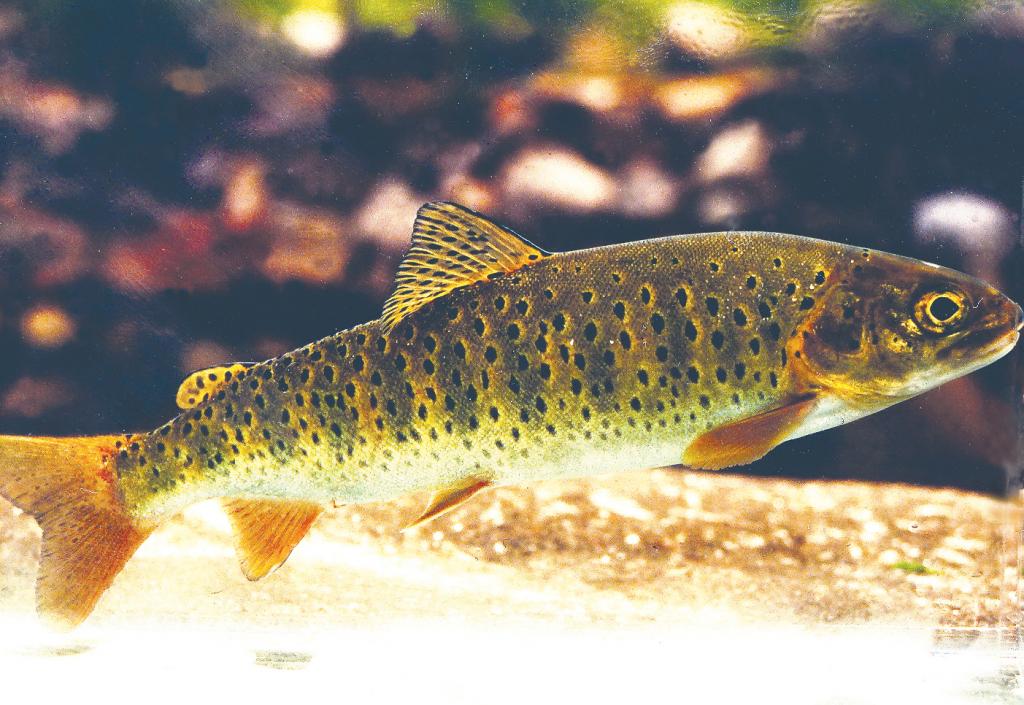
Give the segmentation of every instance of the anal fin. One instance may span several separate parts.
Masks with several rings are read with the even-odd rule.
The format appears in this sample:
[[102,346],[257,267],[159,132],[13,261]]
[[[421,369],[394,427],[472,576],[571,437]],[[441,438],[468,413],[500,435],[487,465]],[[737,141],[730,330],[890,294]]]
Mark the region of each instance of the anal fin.
[[813,395],[796,397],[777,408],[712,429],[697,437],[685,450],[682,459],[683,464],[694,469],[716,470],[738,465],[749,464],[761,458],[791,435],[800,425],[817,404],[817,398]]
[[296,545],[306,534],[323,509],[321,505],[310,502],[268,499],[224,499],[222,503],[234,530],[236,541],[236,549],[243,573],[250,580],[259,580],[285,562]]
[[492,484],[488,481],[474,478],[465,483],[435,492],[423,513],[405,528],[411,528],[427,522],[453,509],[469,499],[478,492]]

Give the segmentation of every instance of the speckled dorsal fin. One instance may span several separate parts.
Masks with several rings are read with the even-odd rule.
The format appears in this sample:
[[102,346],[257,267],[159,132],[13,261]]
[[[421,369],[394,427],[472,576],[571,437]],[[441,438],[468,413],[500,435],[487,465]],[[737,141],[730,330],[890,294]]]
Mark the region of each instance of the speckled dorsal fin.
[[235,532],[236,549],[242,570],[248,579],[254,581],[263,577],[284,563],[296,545],[306,534],[323,509],[320,505],[311,502],[268,499],[264,500],[226,499],[221,502]]
[[240,372],[255,364],[251,362],[245,362],[207,368],[191,373],[180,385],[176,395],[176,402],[179,408],[183,410],[192,408],[207,400],[223,385],[229,382]]
[[443,296],[453,290],[481,281],[498,277],[540,260],[549,255],[513,232],[460,205],[446,202],[432,202],[420,207],[415,222],[411,246],[398,269],[395,291],[385,304],[382,317],[385,330],[390,330],[398,321],[433,300]]
[[478,492],[492,484],[488,481],[473,478],[462,484],[435,492],[423,513],[405,528],[411,528],[423,524],[448,512],[469,499]]
[[683,455],[682,464],[694,469],[715,470],[738,465],[749,464],[761,458],[790,435],[814,408],[817,399],[813,394],[796,397],[779,407],[745,419],[714,428],[699,436],[688,446]]

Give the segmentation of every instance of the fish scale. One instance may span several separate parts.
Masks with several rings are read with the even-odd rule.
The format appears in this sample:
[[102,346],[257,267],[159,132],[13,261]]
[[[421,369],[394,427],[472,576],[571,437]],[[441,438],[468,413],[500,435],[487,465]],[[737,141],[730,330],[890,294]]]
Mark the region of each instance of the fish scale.
[[232,527],[243,574],[256,581],[281,565],[327,505],[383,500],[426,489],[434,494],[415,524],[437,516],[490,486],[676,464],[711,470],[754,462],[782,442],[854,420],[972,371],[1006,354],[1018,340],[1021,308],[982,281],[917,260],[798,236],[753,232],[686,235],[557,254],[544,252],[516,234],[454,203],[431,203],[419,210],[412,241],[380,318],[262,363],[230,363],[194,373],[184,380],[175,396],[182,413],[150,433],[54,439],[0,435],[0,493],[37,519],[43,534],[36,607],[47,620],[68,628],[83,621],[129,557],[159,524],[193,502],[219,497]]

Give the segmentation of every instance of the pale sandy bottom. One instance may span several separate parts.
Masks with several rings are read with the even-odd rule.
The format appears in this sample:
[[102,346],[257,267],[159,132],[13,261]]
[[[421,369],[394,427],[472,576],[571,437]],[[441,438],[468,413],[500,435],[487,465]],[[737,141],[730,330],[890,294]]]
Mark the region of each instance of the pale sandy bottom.
[[324,515],[284,567],[258,584],[245,581],[234,562],[227,524],[215,504],[200,505],[155,534],[133,559],[83,627],[69,635],[50,634],[37,625],[32,610],[32,587],[39,536],[33,521],[0,503],[0,672],[8,692],[38,693],[39,684],[75,699],[98,688],[123,696],[195,697],[197,687],[218,689],[232,699],[251,692],[259,701],[308,695],[385,703],[413,699],[420,702],[628,702],[640,700],[718,702],[1015,702],[1021,699],[1018,601],[1020,504],[960,492],[862,483],[797,482],[665,471],[488,491],[434,524],[401,533],[426,498],[337,509]]

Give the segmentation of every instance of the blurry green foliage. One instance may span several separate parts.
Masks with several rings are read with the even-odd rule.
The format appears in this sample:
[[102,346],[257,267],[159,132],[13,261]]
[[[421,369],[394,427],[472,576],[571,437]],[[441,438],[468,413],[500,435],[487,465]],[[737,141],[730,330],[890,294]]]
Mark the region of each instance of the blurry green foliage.
[[[141,5],[153,11],[220,5],[243,18],[274,24],[294,13],[306,10],[340,14],[348,23],[366,28],[387,30],[399,35],[412,34],[421,18],[434,17],[458,27],[509,37],[538,33],[556,41],[580,30],[597,30],[634,49],[655,40],[664,32],[673,7],[682,4],[703,6],[720,15],[731,27],[745,33],[753,46],[770,47],[785,46],[796,39],[807,18],[824,8],[861,8],[866,12],[879,10],[916,26],[931,27],[961,21],[982,4],[996,0],[719,0],[223,0],[219,3],[196,0],[132,0],[131,8],[136,15]],[[113,18],[126,9],[125,0],[22,0],[18,4],[43,27],[52,22],[58,28],[83,5],[100,7]]]
[[[419,17],[433,15],[454,21],[458,26],[489,29],[506,34],[522,34],[532,31],[557,36],[582,27],[599,27],[632,44],[650,39],[662,30],[669,10],[681,0],[230,0],[241,13],[266,18],[280,18],[300,10],[340,12],[364,27],[388,29],[402,35],[413,32]],[[859,6],[867,10],[879,9],[924,25],[959,20],[980,4],[978,0],[856,0],[839,3],[828,0],[693,0],[698,4],[716,9],[753,33],[759,44],[776,45],[785,43],[806,17],[818,9],[832,5]],[[53,4],[56,0],[41,0]]]
[[902,560],[895,563],[892,567],[905,572],[917,575],[934,575],[939,572],[929,568],[922,563],[917,561]]
[[312,10],[332,13],[340,10],[338,0],[230,0],[240,14],[266,19],[277,20],[295,12]]

